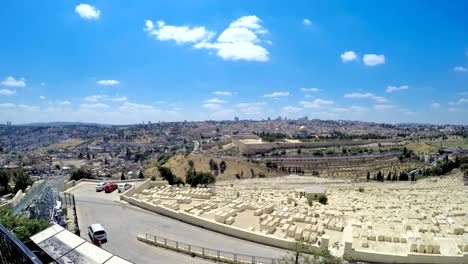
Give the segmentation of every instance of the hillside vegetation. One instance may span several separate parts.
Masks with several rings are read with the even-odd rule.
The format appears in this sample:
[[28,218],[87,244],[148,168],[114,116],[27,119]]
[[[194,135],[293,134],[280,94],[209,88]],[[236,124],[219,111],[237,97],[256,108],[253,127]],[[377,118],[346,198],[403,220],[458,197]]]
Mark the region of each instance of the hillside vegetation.
[[[242,161],[224,160],[226,167],[224,173],[218,172],[217,181],[234,179],[238,178],[245,179],[249,178],[267,177],[277,176],[281,175],[274,171],[270,170],[264,166],[251,163],[250,162]],[[189,168],[188,161],[191,160],[194,162],[194,167],[196,171],[210,172],[210,160],[212,159],[217,163],[218,167],[224,159],[205,157],[203,156],[191,154],[187,156],[183,155],[176,155],[170,158],[163,166],[171,169],[175,175],[185,180],[186,174]],[[154,176],[159,177],[159,173],[156,165],[147,167],[144,173],[146,177]]]
[[429,145],[423,142],[418,141],[416,142],[411,142],[405,145],[406,148],[413,151],[417,153],[426,153],[430,154],[437,153],[438,149],[437,147]]

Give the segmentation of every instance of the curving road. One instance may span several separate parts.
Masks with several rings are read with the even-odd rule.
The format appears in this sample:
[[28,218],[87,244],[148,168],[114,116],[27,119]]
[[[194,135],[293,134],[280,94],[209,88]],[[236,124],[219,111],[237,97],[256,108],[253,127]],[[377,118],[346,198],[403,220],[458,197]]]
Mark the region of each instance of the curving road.
[[235,238],[201,228],[136,207],[132,205],[120,203],[117,191],[110,194],[95,191],[95,184],[86,183],[71,192],[75,195],[79,225],[82,237],[89,240],[86,227],[93,223],[102,223],[107,232],[109,242],[103,245],[103,248],[128,260],[137,263],[211,263],[200,259],[194,259],[189,256],[150,246],[136,240],[137,234],[149,233],[166,238],[209,248],[250,255],[279,258],[283,257],[287,253],[283,250]]

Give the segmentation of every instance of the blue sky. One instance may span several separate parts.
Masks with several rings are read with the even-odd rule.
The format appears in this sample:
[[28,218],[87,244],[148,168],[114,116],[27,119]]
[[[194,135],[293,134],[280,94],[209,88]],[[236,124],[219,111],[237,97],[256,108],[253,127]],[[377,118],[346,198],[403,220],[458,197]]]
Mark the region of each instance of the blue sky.
[[410,122],[468,124],[468,5],[460,1],[291,1],[96,1],[44,1],[6,0],[0,10],[0,28],[3,36],[0,42],[0,122],[27,123],[32,122],[73,121],[127,124],[154,121],[231,119],[235,116],[245,119],[260,119],[280,116],[292,118],[306,116],[310,118],[359,120],[391,123]]

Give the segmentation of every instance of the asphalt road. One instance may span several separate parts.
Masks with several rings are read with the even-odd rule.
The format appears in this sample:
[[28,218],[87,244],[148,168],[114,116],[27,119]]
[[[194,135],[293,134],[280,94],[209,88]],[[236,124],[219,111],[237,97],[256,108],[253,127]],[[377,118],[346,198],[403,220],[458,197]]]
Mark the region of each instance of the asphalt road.
[[104,244],[103,248],[128,260],[137,263],[213,263],[198,259],[194,259],[187,255],[151,246],[136,240],[137,235],[147,233],[166,238],[199,246],[243,254],[267,257],[281,258],[287,253],[283,250],[235,238],[198,227],[164,216],[127,204],[119,203],[119,195],[117,191],[107,194],[103,192],[95,192],[95,184],[84,184],[73,191],[76,202],[79,226],[81,231],[81,237],[88,240],[87,227],[94,223],[102,223],[108,235],[108,243]]

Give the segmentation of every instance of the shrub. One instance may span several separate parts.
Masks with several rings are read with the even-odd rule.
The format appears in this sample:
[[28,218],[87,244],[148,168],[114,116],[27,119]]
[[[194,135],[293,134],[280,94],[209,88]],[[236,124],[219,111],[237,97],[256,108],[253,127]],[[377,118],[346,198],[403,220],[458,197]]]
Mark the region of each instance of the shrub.
[[362,193],[362,191],[363,193],[365,189],[363,187],[359,187],[358,191]]
[[313,204],[313,199],[311,197],[307,197],[307,202],[309,206],[312,206]]
[[152,176],[151,179],[151,181],[156,181],[156,177],[154,176]]
[[77,181],[81,179],[92,179],[93,177],[89,171],[79,168],[81,169],[75,170],[77,171],[72,172],[70,179],[70,180],[74,180]]
[[206,185],[212,184],[216,182],[216,179],[214,175],[210,172],[195,172],[191,173],[188,173],[186,180],[186,182],[192,186],[193,187],[197,187],[195,186],[201,185],[208,186]]
[[318,199],[319,203],[323,204],[323,205],[327,204],[328,200],[327,196],[324,194],[320,194],[322,195],[319,195]]

